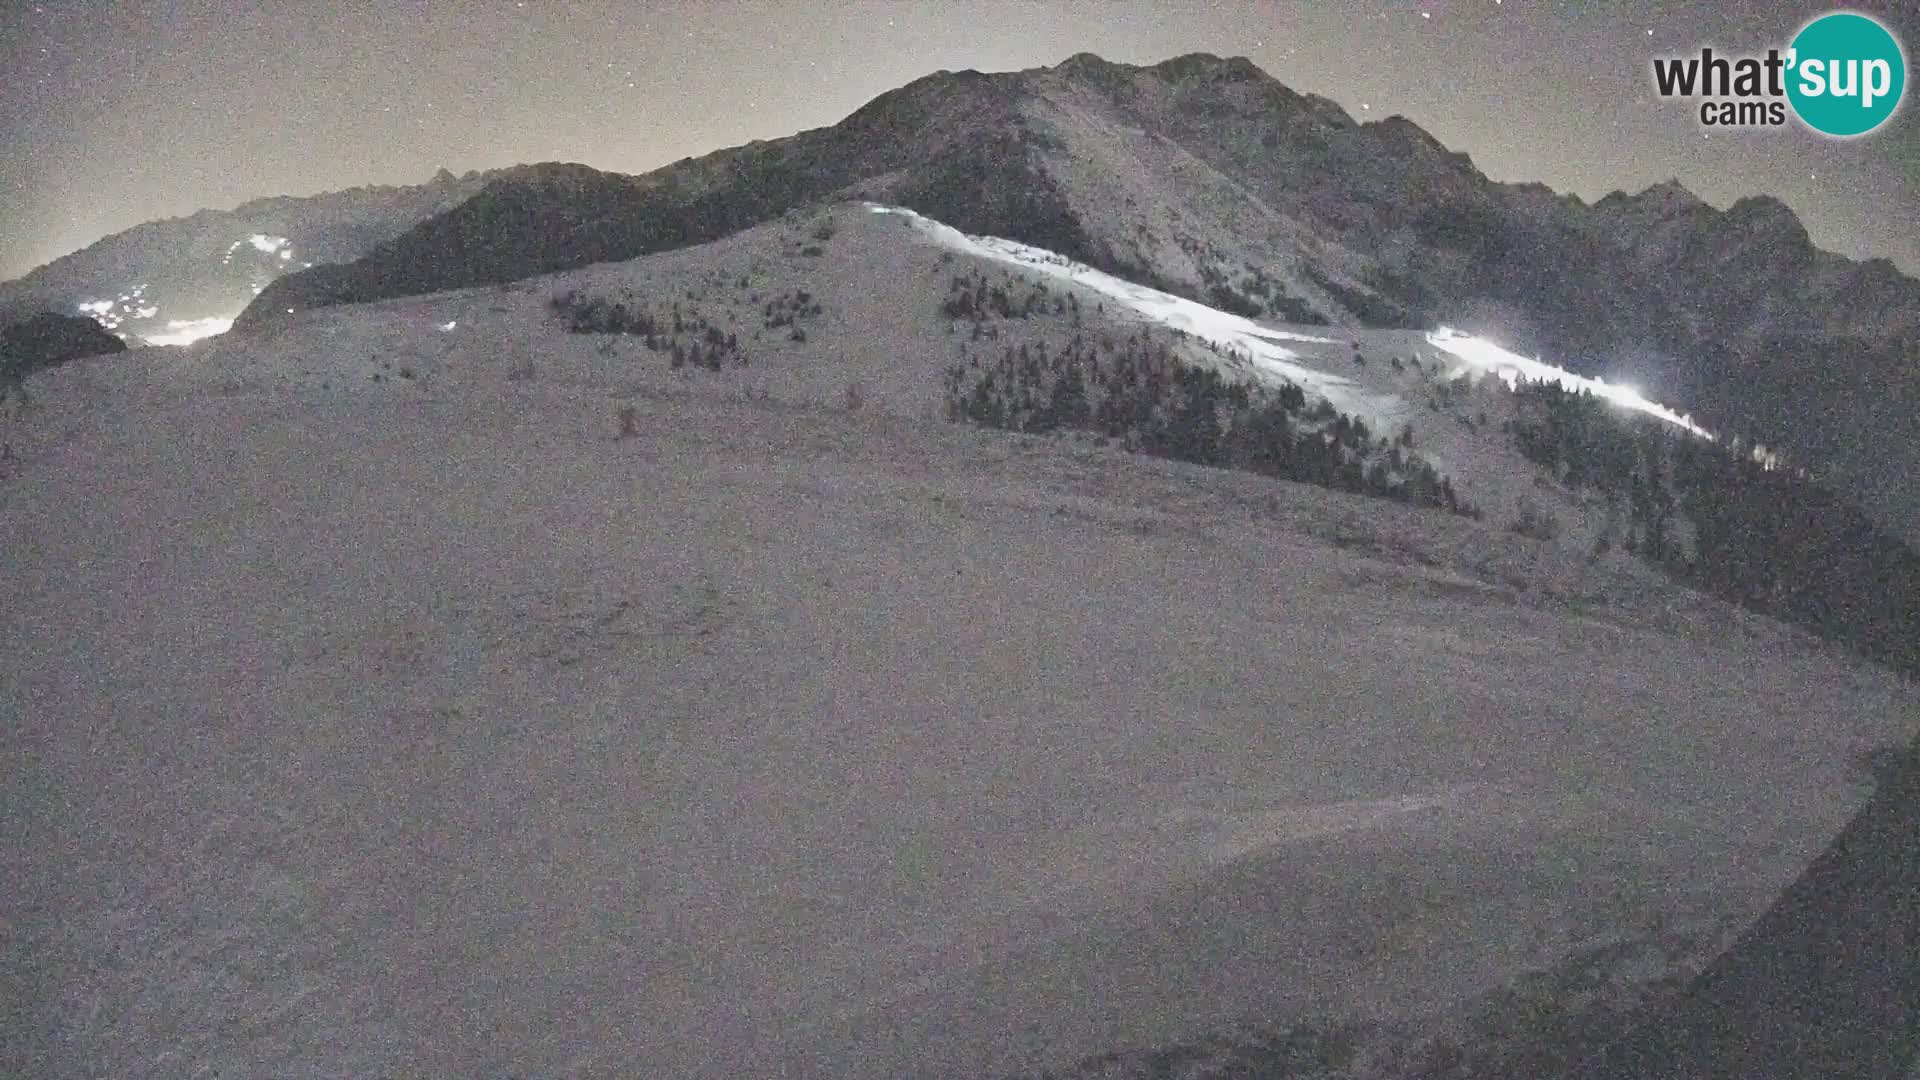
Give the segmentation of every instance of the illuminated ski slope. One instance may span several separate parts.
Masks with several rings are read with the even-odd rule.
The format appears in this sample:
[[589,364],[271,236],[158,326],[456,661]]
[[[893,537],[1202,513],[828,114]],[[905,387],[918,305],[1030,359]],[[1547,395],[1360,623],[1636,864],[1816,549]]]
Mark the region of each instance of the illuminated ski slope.
[[[1090,288],[1163,325],[1187,333],[1248,360],[1255,371],[1279,381],[1291,382],[1323,398],[1342,412],[1392,424],[1410,412],[1407,403],[1397,395],[1303,364],[1300,353],[1281,344],[1288,341],[1335,346],[1340,340],[1273,329],[1248,319],[1110,275],[1047,250],[1000,238],[971,236],[907,209],[869,203],[870,212],[901,216],[942,245],[974,255],[1035,270]],[[1572,390],[1587,390],[1625,407],[1650,414],[1707,439],[1712,437],[1687,417],[1647,399],[1632,388],[1583,377],[1538,360],[1521,357],[1490,342],[1443,327],[1427,335],[1426,341],[1462,363],[1451,374],[1462,374],[1470,369],[1499,375],[1512,386],[1518,379],[1547,380]]]
[[972,236],[904,208],[867,204],[873,213],[903,216],[918,229],[945,246],[974,255],[1035,270],[1088,287],[1166,327],[1192,335],[1248,360],[1255,371],[1277,382],[1290,382],[1326,399],[1338,410],[1356,415],[1392,417],[1405,411],[1405,404],[1346,378],[1302,364],[1300,354],[1280,343],[1288,341],[1326,345],[1338,344],[1338,339],[1301,334],[1264,327],[1254,321],[1110,275],[1047,250],[1000,238]]
[[1623,407],[1653,415],[1710,441],[1712,436],[1693,422],[1690,415],[1682,415],[1642,396],[1633,387],[1580,376],[1553,365],[1512,353],[1491,342],[1443,326],[1427,335],[1428,342],[1461,361],[1466,366],[1450,374],[1459,374],[1469,369],[1498,375],[1511,386],[1521,380],[1553,382],[1570,390],[1591,392]]
[[231,328],[234,318],[208,318],[184,320],[169,320],[164,333],[142,335],[143,342],[150,346],[164,346],[185,345],[209,337],[225,333]]

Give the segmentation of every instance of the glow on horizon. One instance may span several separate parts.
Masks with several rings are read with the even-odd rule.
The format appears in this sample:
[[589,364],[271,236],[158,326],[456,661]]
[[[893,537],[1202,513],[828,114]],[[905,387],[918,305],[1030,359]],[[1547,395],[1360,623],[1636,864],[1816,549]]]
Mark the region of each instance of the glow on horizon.
[[166,332],[150,335],[142,335],[142,341],[151,346],[172,346],[185,345],[227,332],[233,326],[234,318],[203,318],[188,320],[169,320]]

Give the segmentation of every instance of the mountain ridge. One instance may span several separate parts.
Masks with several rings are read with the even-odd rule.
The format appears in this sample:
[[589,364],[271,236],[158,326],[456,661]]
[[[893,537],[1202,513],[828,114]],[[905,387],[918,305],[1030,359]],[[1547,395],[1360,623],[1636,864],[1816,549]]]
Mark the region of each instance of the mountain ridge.
[[[1573,370],[1639,382],[1718,429],[1745,432],[1864,491],[1867,501],[1897,504],[1902,530],[1920,535],[1920,506],[1896,487],[1901,467],[1920,469],[1920,420],[1887,414],[1887,402],[1920,397],[1920,282],[1883,260],[1859,262],[1816,248],[1792,209],[1773,197],[1751,196],[1719,210],[1673,180],[1589,202],[1538,185],[1495,181],[1403,115],[1360,123],[1330,100],[1292,90],[1245,58],[1194,52],[1150,65],[1119,64],[1082,51],[1053,66],[1004,73],[934,72],[877,96],[835,124],[685,159],[635,177],[549,162],[496,174],[468,199],[373,245],[351,262],[299,271],[273,281],[238,320],[243,330],[305,308],[488,284],[706,242],[827,200],[867,197],[912,209],[969,233],[1025,242],[1227,311],[1295,323],[1426,328],[1443,322],[1492,336],[1516,350],[1551,355]],[[1884,417],[1894,461],[1831,422],[1811,427],[1806,418]]]
[[[1192,52],[1148,67],[1109,62],[1083,51],[1054,66],[986,75],[977,71],[935,72],[876,97],[836,124],[686,159],[642,175],[670,187],[696,181],[699,196],[713,196],[728,181],[752,180],[756,171],[781,170],[794,196],[754,208],[735,206],[739,226],[854,185],[885,187],[903,170],[925,174],[928,157],[995,137],[1038,148],[1043,154],[1082,150],[1046,109],[1076,90],[1095,92],[1113,114],[1103,119],[1143,123],[1145,133],[1185,141],[1181,147],[1282,214],[1345,234],[1330,238],[1356,249],[1389,278],[1405,270],[1381,251],[1389,237],[1363,235],[1428,225],[1447,214],[1464,214],[1472,227],[1515,224],[1471,220],[1475,212],[1519,218],[1514,204],[1551,205],[1562,217],[1548,223],[1550,234],[1575,233],[1591,241],[1619,227],[1621,209],[1640,217],[1647,201],[1674,203],[1712,230],[1714,243],[1757,238],[1795,260],[1817,256],[1828,282],[1818,295],[1828,299],[1855,275],[1899,295],[1897,321],[1870,328],[1870,337],[1908,331],[1920,322],[1920,284],[1886,263],[1858,262],[1815,249],[1791,208],[1769,196],[1747,196],[1723,211],[1708,205],[1673,179],[1633,195],[1617,192],[1588,205],[1577,197],[1485,178],[1467,155],[1450,150],[1404,115],[1357,123],[1331,100],[1297,93],[1243,58]],[[629,228],[627,239],[598,245],[617,255],[652,250],[677,234],[710,239],[711,224],[681,230],[655,228],[652,238]],[[1364,304],[1313,303],[1320,316],[1365,322]],[[676,214],[697,222],[701,207],[632,206],[623,209],[636,217]],[[1420,300],[1423,289],[1393,291],[1358,283],[1376,299]],[[1101,243],[1051,244],[1065,254],[1099,258]],[[1565,352],[1571,335],[1564,328],[1542,341]],[[1010,239],[1041,243],[1013,221]],[[1502,251],[1539,238],[1506,236]],[[1464,238],[1431,234],[1420,237],[1430,245]],[[972,216],[924,208],[945,221]],[[1097,235],[1116,257],[1126,245]],[[1049,181],[1059,163],[1046,161],[1040,171]],[[1204,293],[1201,280],[1179,282]],[[489,265],[475,277],[505,271]]]
[[[413,224],[459,205],[492,178],[509,175],[522,166],[456,175],[444,168],[425,183],[409,185],[365,185],[309,196],[276,195],[251,199],[227,209],[210,208],[136,224],[0,284],[0,321],[17,321],[40,311],[74,314],[81,305],[106,300],[111,310],[108,329],[125,328],[131,336],[174,320],[231,319],[272,279],[302,263],[323,264],[349,262]],[[247,242],[253,237],[271,238],[277,246],[264,252]],[[282,247],[300,256],[279,259]]]

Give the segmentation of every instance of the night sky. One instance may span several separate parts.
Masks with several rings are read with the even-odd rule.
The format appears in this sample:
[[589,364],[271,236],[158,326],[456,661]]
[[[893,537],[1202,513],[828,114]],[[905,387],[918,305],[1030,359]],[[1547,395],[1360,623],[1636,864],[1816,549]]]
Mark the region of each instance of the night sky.
[[1662,102],[1653,94],[1649,58],[1713,47],[1743,53],[1780,45],[1829,4],[1592,2],[1271,3],[1087,2],[710,2],[654,3],[343,0],[328,3],[184,0],[124,3],[0,0],[0,279],[139,222],[274,194],[307,194],[370,183],[421,183],[441,166],[455,171],[561,159],[632,173],[727,146],[833,123],[876,95],[937,69],[1005,70],[1054,64],[1079,50],[1137,64],[1195,51],[1247,56],[1290,87],[1331,97],[1363,120],[1403,113],[1500,180],[1537,180],[1590,199],[1676,177],[1716,206],[1753,192],[1777,195],[1797,211],[1818,244],[1857,257],[1881,255],[1920,275],[1920,121],[1913,103],[1920,0],[1851,4],[1890,25],[1909,51],[1908,99],[1888,126],[1860,140],[1830,141],[1799,126],[1706,135],[1686,102]]

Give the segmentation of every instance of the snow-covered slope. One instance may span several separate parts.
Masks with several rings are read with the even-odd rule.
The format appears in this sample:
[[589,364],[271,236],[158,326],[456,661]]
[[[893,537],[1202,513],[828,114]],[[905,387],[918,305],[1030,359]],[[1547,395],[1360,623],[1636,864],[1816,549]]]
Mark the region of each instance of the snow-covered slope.
[[[0,751],[20,769],[7,791],[9,919],[0,965],[15,1012],[0,1070],[31,1076],[362,1075],[960,1076],[1065,1064],[1115,1045],[1183,1038],[1241,1018],[1423,1018],[1602,944],[1665,949],[1654,965],[1616,974],[1630,986],[1701,960],[1758,911],[1864,798],[1859,755],[1913,736],[1914,688],[1614,560],[1591,564],[1488,523],[1251,476],[1142,458],[1091,441],[1026,439],[938,422],[939,370],[972,343],[940,310],[955,273],[1050,279],[1076,291],[1080,315],[996,321],[993,348],[1146,332],[1171,340],[1189,362],[1304,381],[1370,409],[1406,401],[1456,468],[1497,466],[1496,449],[1420,396],[1450,374],[1423,335],[1341,341],[1248,323],[1096,277],[1032,251],[850,204],[772,223],[711,245],[494,288],[302,312],[275,326],[42,371],[0,419],[0,640]],[[569,334],[549,304],[568,293],[608,298],[734,336],[739,364],[676,370],[634,335]],[[1436,363],[1393,372],[1388,345]]]
[[[868,204],[871,212],[906,217],[918,228],[950,248],[1031,268],[1087,287],[1168,328],[1198,338],[1223,350],[1266,381],[1295,384],[1346,412],[1390,430],[1413,412],[1396,394],[1374,390],[1355,379],[1299,363],[1301,352],[1285,343],[1338,347],[1351,339],[1280,328],[1117,277],[1038,247],[998,237],[972,237],[906,209]],[[1448,378],[1492,373],[1511,386],[1518,380],[1550,382],[1574,391],[1592,392],[1623,407],[1653,415],[1701,437],[1712,438],[1690,418],[1643,397],[1633,388],[1575,374],[1562,367],[1521,356],[1485,340],[1444,326],[1423,335],[1427,343],[1458,360],[1446,370]]]
[[[973,354],[1032,346],[1058,350],[1085,330],[1151,330],[1185,363],[1218,371],[1228,378],[1270,386],[1293,383],[1390,440],[1409,433],[1413,451],[1447,477],[1466,500],[1504,523],[1533,506],[1563,526],[1555,544],[1584,560],[1617,522],[1610,508],[1536,481],[1539,474],[1500,429],[1513,403],[1496,389],[1522,377],[1590,391],[1708,438],[1693,422],[1625,387],[1586,377],[1454,331],[1339,330],[1250,319],[1112,275],[1038,247],[997,237],[972,236],[910,210],[873,203],[848,203],[783,219],[708,245],[491,288],[300,312],[183,350],[144,353],[137,360],[199,384],[341,386],[379,379],[396,386],[501,377],[524,368],[571,380],[687,385],[790,401],[837,402],[854,393],[874,408],[920,419],[941,412],[940,369]],[[561,334],[547,301],[569,293],[652,310],[665,322],[675,310],[737,340],[740,360],[722,372],[696,376],[666,371],[664,354],[647,352],[633,336]],[[1083,300],[1086,323],[1045,312],[997,324],[990,342],[972,344],[938,313],[947,280],[968,264],[1007,282],[1051,282]],[[804,295],[820,311],[800,317],[801,341],[771,315],[775,306]]]
[[973,237],[904,208],[868,204],[869,212],[905,217],[914,227],[948,248],[1023,267],[1084,286],[1097,295],[1110,298],[1159,325],[1226,349],[1244,359],[1252,370],[1276,382],[1292,382],[1348,412],[1371,412],[1389,407],[1387,400],[1361,391],[1352,380],[1292,362],[1300,354],[1279,344],[1283,341],[1336,345],[1339,339],[1280,330],[1106,273],[1041,248],[998,237]]
[[[1068,282],[1151,323],[1206,346],[1186,353],[1189,362],[1213,368],[1230,377],[1270,385],[1293,384],[1386,435],[1414,429],[1420,454],[1473,500],[1483,500],[1506,515],[1521,503],[1546,504],[1557,519],[1573,526],[1561,539],[1571,548],[1585,552],[1608,526],[1608,514],[1557,491],[1537,491],[1536,470],[1517,454],[1498,425],[1510,403],[1498,392],[1476,392],[1486,379],[1510,387],[1520,380],[1552,383],[1573,391],[1590,392],[1620,407],[1653,416],[1700,438],[1713,438],[1690,418],[1644,397],[1634,388],[1580,375],[1541,359],[1522,357],[1493,342],[1444,327],[1434,331],[1346,330],[1279,324],[1240,316],[1103,272],[1044,249],[1003,238],[971,236],[906,209],[866,203],[869,213],[901,219],[940,246]],[[1440,387],[1465,387],[1462,403],[1474,412],[1423,408]],[[1774,460],[1763,448],[1755,455]]]
[[[1714,428],[1774,445],[1795,459],[1822,462],[1827,477],[1910,537],[1920,536],[1920,505],[1898,480],[1916,466],[1920,284],[1883,261],[1858,263],[1815,249],[1790,209],[1772,198],[1748,198],[1721,212],[1670,183],[1589,204],[1530,185],[1500,184],[1402,117],[1362,123],[1326,100],[1294,92],[1245,59],[1193,54],[1142,67],[1081,54],[1053,67],[1006,73],[939,72],[882,95],[833,126],[717,152],[632,178],[577,168],[507,179],[346,267],[318,266],[275,282],[239,321],[272,321],[284,311],[485,284],[710,241],[785,213],[851,197],[908,206],[971,233],[1014,238],[1218,307],[1300,322],[1430,329],[1442,321],[1524,352],[1556,355],[1585,375],[1638,384]],[[1766,272],[1727,274],[1725,266],[1750,264]],[[1885,436],[1855,439],[1860,426]]]

